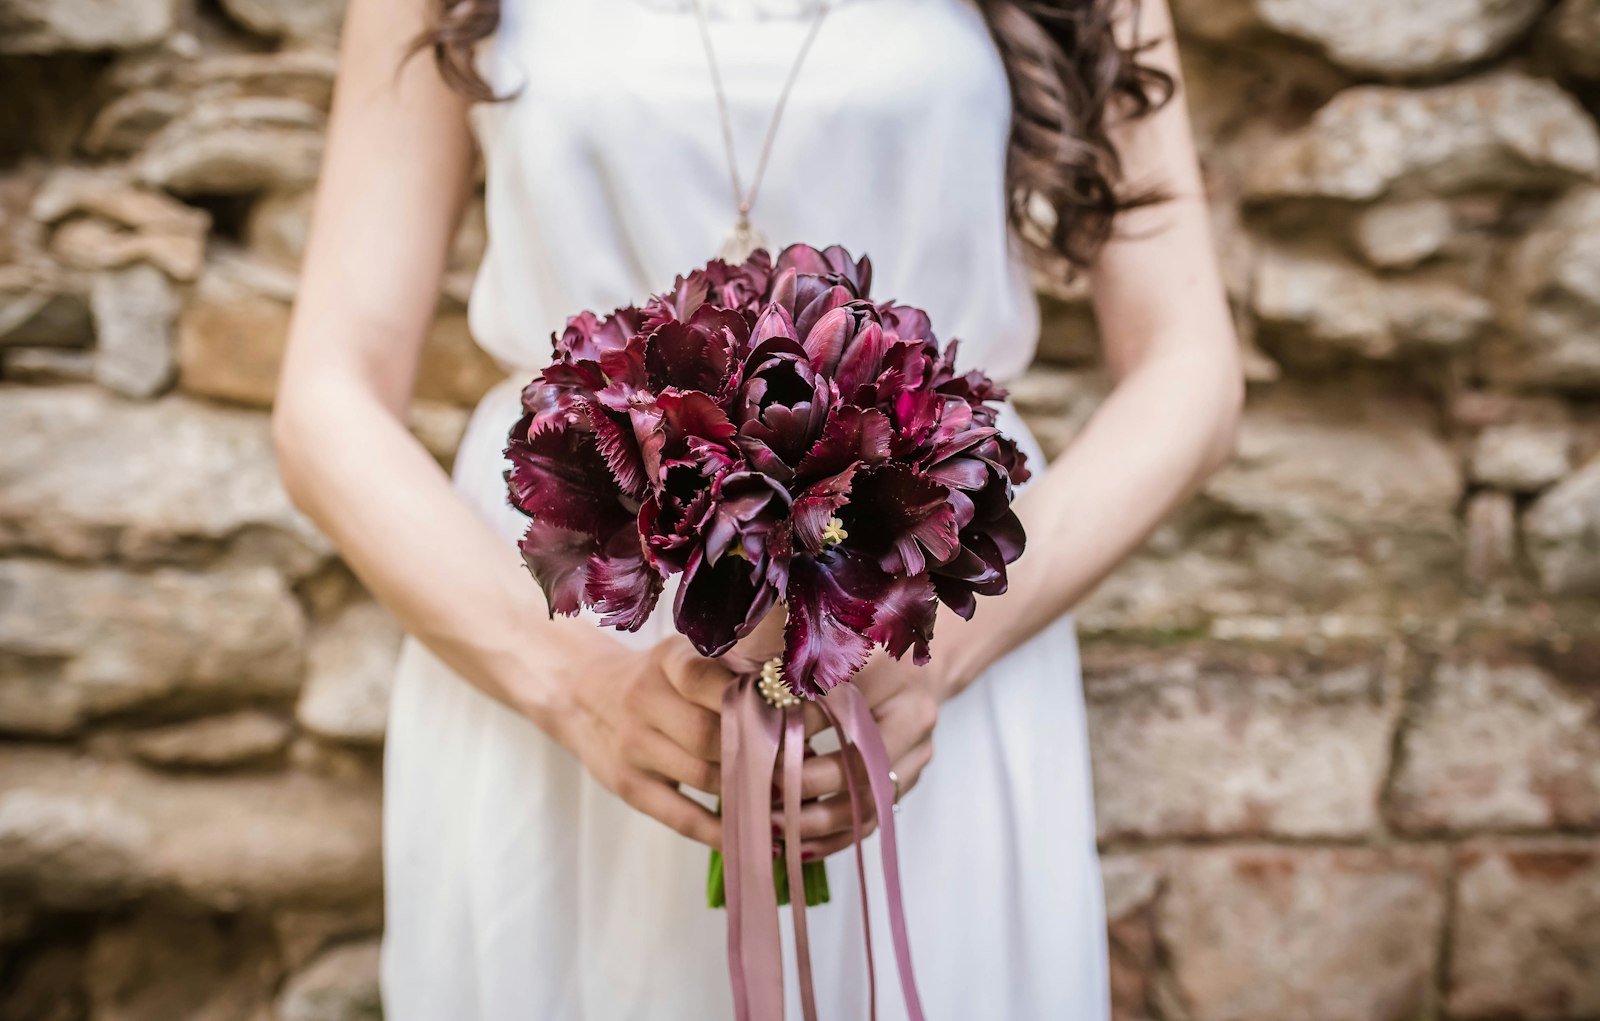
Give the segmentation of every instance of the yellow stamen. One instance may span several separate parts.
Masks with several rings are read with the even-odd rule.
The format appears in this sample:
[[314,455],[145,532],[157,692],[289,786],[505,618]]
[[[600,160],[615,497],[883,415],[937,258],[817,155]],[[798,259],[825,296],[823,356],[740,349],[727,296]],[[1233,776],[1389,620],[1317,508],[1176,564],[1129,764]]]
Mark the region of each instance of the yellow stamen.
[[843,542],[849,535],[843,527],[843,521],[837,517],[830,517],[822,533],[822,540],[825,545],[836,545]]

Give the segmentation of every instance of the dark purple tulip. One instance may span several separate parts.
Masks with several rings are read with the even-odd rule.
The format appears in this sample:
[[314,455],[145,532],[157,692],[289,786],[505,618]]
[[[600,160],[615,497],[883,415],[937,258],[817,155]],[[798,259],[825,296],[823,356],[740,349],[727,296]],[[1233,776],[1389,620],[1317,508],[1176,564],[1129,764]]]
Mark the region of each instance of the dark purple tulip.
[[813,698],[850,678],[875,647],[925,663],[938,603],[970,617],[979,596],[1005,591],[1007,566],[1021,554],[1025,535],[1011,505],[1014,487],[1029,477],[1024,455],[995,426],[1000,389],[980,371],[956,372],[955,343],[940,345],[924,312],[906,305],[870,300],[871,264],[841,249],[796,245],[772,258],[760,251],[738,266],[718,261],[686,274],[640,308],[574,316],[554,341],[555,359],[523,393],[524,414],[509,440],[507,483],[511,502],[531,519],[519,548],[555,613],[593,608],[607,625],[636,630],[649,617],[667,576],[682,574],[673,609],[675,624],[704,655],[719,655],[750,631],[780,602],[786,603],[784,678],[795,692]]
[[582,605],[592,605],[602,614],[605,625],[636,631],[647,618],[661,589],[661,578],[648,570],[636,523],[636,506],[617,484],[597,446],[593,433],[575,428],[549,429],[529,435],[530,416],[525,416],[504,452],[512,465],[505,474],[512,503],[533,520],[519,545],[526,564],[545,590],[551,613],[575,614]]
[[720,655],[757,625],[778,599],[787,582],[790,556],[789,529],[790,495],[775,480],[755,472],[733,472],[716,479],[711,486],[710,516],[701,534],[702,542],[691,552],[675,604],[675,620],[679,628],[704,655]]

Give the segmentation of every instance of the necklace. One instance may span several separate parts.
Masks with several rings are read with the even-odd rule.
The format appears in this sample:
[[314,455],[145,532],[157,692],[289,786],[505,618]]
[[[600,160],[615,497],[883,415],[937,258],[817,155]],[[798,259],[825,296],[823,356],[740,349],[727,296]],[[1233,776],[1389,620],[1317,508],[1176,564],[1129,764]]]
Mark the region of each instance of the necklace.
[[768,239],[750,222],[750,214],[767,167],[773,144],[787,101],[804,62],[833,0],[818,0],[806,34],[781,90],[769,122],[749,189],[744,188],[739,170],[729,108],[713,46],[703,0],[692,0],[701,39],[705,50],[718,109],[737,219],[719,254],[723,260],[734,263],[741,262],[757,249],[768,247]]

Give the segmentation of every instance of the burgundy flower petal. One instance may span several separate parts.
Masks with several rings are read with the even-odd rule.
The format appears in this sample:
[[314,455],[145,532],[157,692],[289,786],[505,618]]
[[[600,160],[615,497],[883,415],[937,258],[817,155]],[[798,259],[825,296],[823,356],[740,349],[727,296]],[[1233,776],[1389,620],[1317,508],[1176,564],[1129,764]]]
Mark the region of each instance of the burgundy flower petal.
[[639,510],[638,527],[646,542],[649,557],[658,568],[670,573],[685,570],[692,547],[698,545],[712,508],[711,488],[693,467],[680,467],[669,472],[660,492],[648,495]]
[[939,600],[964,619],[970,620],[976,611],[976,594],[971,586],[958,580],[934,575],[932,581]]
[[518,429],[504,453],[512,464],[505,474],[512,503],[525,514],[546,524],[586,533],[598,539],[605,538],[634,513],[622,501],[623,495],[598,449],[592,433],[575,429],[548,430],[519,440],[525,429]]
[[795,331],[805,344],[814,364],[826,371],[832,371],[843,348],[844,340],[853,334],[858,315],[855,310],[845,312],[849,320],[843,327],[843,337],[835,343],[831,343],[826,331],[813,340],[812,335],[835,313],[848,308],[853,300],[852,292],[842,286],[833,286],[820,293],[795,312]]
[[757,562],[767,554],[765,537],[785,522],[788,517],[792,501],[789,493],[773,479],[757,472],[731,472],[717,479],[712,488],[712,512],[703,538],[707,561],[714,563],[725,555],[741,555],[749,562]]
[[866,633],[874,624],[874,608],[869,598],[858,596],[847,584],[851,567],[863,558],[833,550],[819,557],[797,556],[790,565],[782,674],[789,689],[801,697],[815,698],[848,680],[866,664],[874,642]]
[[777,601],[777,589],[769,583],[761,565],[736,556],[723,556],[714,564],[707,562],[704,547],[693,549],[675,599],[674,618],[676,627],[703,656],[717,656],[729,650],[738,639],[750,633]]
[[[709,394],[718,394],[728,379],[732,365],[734,342],[725,328],[708,328],[700,324],[675,321],[664,324],[651,334],[645,345],[644,361],[649,388],[658,392],[669,388],[702,391]],[[749,330],[741,318],[735,317],[742,332]]]
[[668,470],[679,465],[696,465],[707,477],[736,460],[737,451],[732,442],[737,430],[715,399],[700,391],[667,391],[657,396],[651,405],[640,405],[633,410],[633,422],[647,473],[657,486]]
[[834,381],[840,392],[847,399],[853,398],[859,388],[874,381],[881,371],[884,356],[887,351],[887,338],[880,323],[870,322],[864,325],[848,343],[836,369]]
[[958,456],[934,464],[925,469],[925,474],[930,478],[952,488],[975,490],[984,486],[989,481],[991,464],[979,458]]
[[783,250],[776,259],[775,270],[780,273],[787,269],[793,269],[800,273],[834,278],[849,285],[859,297],[866,297],[871,285],[871,260],[864,255],[860,260],[853,260],[847,250],[837,244],[820,251],[810,245],[794,244]]
[[798,337],[791,314],[783,305],[774,303],[767,306],[760,315],[751,331],[750,340],[753,355],[761,350],[761,343],[775,337],[779,337],[797,341]]
[[952,558],[959,548],[957,511],[948,488],[902,465],[894,463],[864,470],[856,476],[845,521],[852,547],[875,555],[883,569],[895,574],[918,574],[927,568],[929,556],[936,565]]
[[822,435],[796,467],[796,479],[808,482],[834,475],[857,463],[872,465],[886,461],[889,455],[891,428],[888,418],[879,410],[845,406],[839,409],[824,427]]
[[645,561],[638,533],[630,528],[622,528],[614,535],[603,553],[598,553],[590,559],[585,594],[590,604],[602,615],[601,624],[630,632],[639,630],[648,619],[662,589],[662,577]]
[[879,305],[879,312],[882,323],[887,331],[900,338],[924,340],[937,343],[929,318],[923,310],[890,302]]
[[794,534],[801,547],[810,553],[820,553],[824,547],[823,534],[829,519],[848,502],[848,496],[856,468],[852,466],[839,473],[814,483],[795,499],[792,513]]
[[599,543],[589,533],[566,529],[535,520],[530,522],[519,544],[524,563],[544,592],[551,616],[556,614],[573,615],[581,608],[592,556],[599,549]]
[[592,429],[596,446],[621,491],[637,500],[645,494],[648,482],[642,453],[628,417],[609,410],[595,398],[583,397],[578,403],[585,413],[587,421]]
[[913,650],[913,661],[919,665],[928,662],[930,655],[929,647],[937,614],[938,599],[932,579],[926,574],[898,577],[885,574],[873,598],[874,622],[867,632],[868,636],[883,646],[890,655],[898,659],[909,649]]
[[558,360],[573,362],[591,361],[599,362],[606,353],[622,349],[639,328],[640,318],[639,310],[630,306],[618,309],[603,319],[588,311],[569,318],[561,336],[551,338]]

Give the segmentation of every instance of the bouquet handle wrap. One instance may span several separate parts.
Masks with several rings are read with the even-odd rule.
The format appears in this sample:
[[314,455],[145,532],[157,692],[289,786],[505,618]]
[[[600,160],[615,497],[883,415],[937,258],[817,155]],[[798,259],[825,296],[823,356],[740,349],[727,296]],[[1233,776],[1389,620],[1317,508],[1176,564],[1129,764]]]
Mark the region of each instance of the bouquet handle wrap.
[[[737,1021],[779,1021],[784,1017],[783,970],[777,899],[771,863],[770,807],[773,775],[783,746],[781,788],[791,889],[798,889],[800,871],[798,825],[804,720],[798,707],[782,710],[769,706],[758,691],[755,675],[745,675],[730,684],[724,693],[722,721],[722,784],[729,972]],[[842,746],[860,756],[869,778],[869,789],[878,818],[889,922],[907,1015],[913,1021],[925,1021],[913,973],[898,870],[889,761],[878,727],[859,691],[846,682],[818,702],[838,730]],[[791,897],[801,1001],[805,1021],[817,1021],[811,979],[804,896]],[[859,845],[864,829],[853,777],[850,792],[864,920],[871,914],[866,903],[865,861]],[[875,1005],[876,984],[868,930],[866,956]]]

